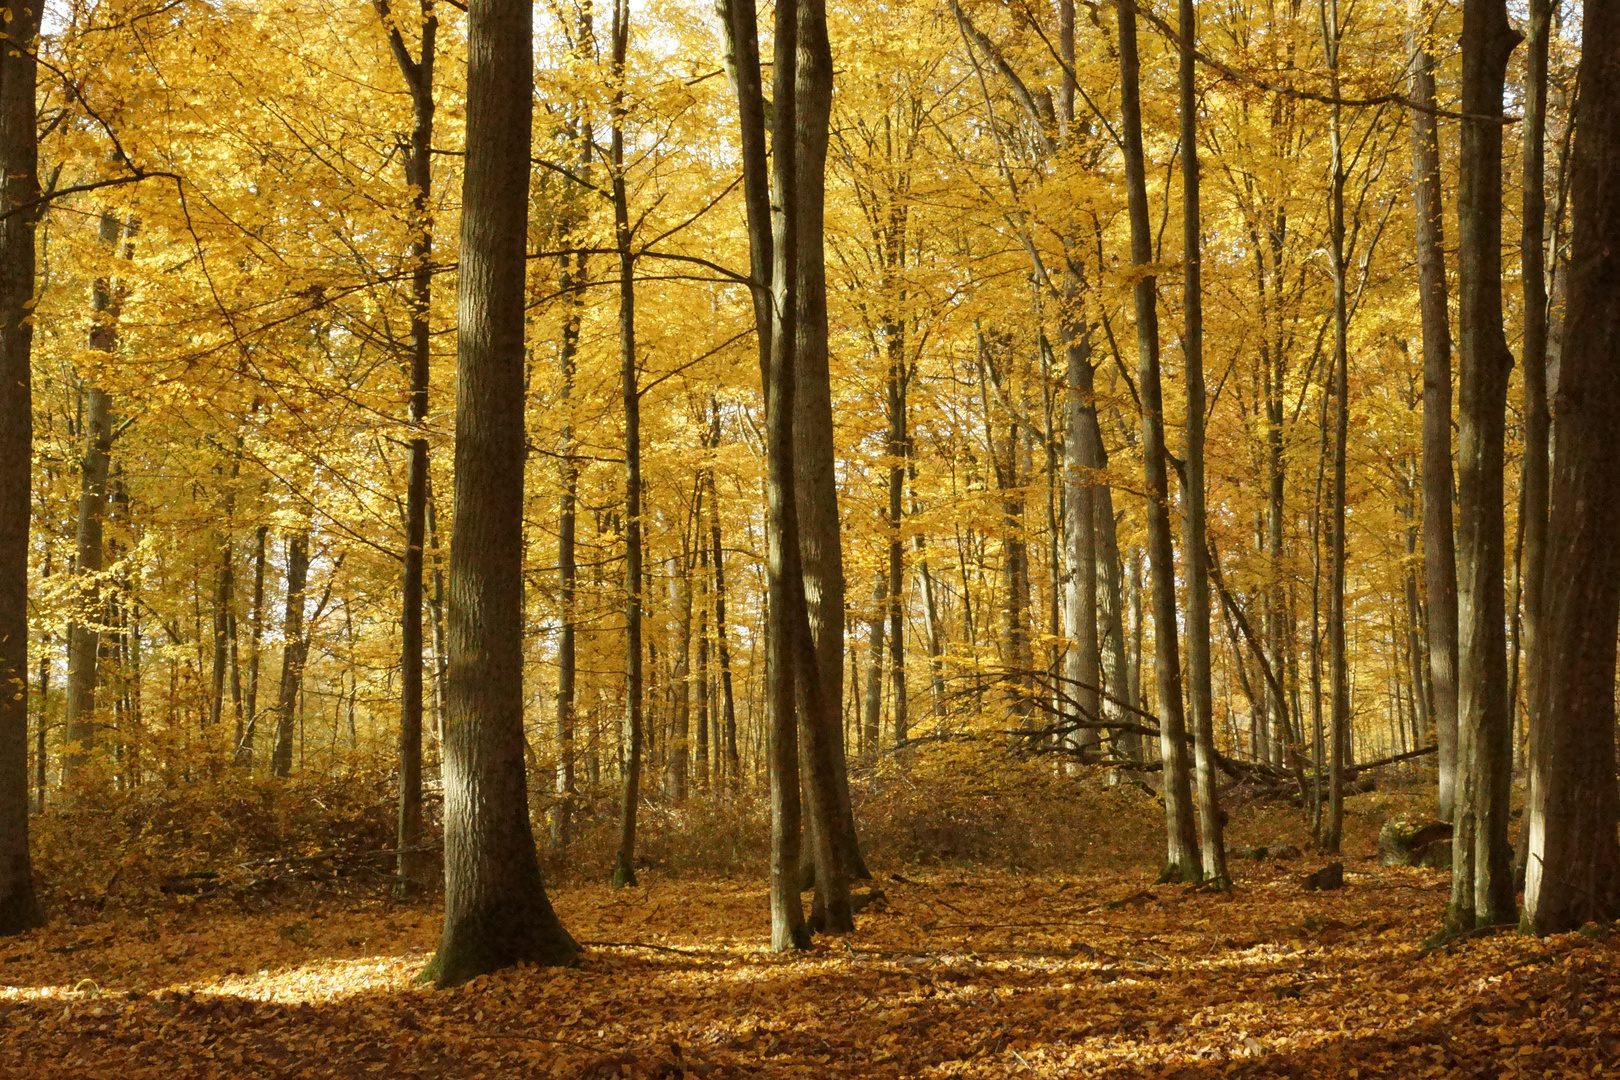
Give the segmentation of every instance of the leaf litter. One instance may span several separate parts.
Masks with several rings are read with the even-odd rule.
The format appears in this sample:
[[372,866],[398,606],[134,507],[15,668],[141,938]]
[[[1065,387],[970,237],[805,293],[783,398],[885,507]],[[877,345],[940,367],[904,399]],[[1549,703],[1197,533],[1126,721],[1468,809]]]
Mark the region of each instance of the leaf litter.
[[766,891],[754,883],[654,879],[640,890],[565,885],[553,902],[588,951],[576,968],[514,968],[444,992],[413,983],[437,943],[438,911],[380,901],[349,901],[254,912],[198,902],[159,914],[110,914],[80,925],[64,923],[0,943],[0,1076],[41,1078],[342,1077],[875,1077],[1591,1077],[1620,1074],[1620,940],[1602,928],[1544,939],[1504,933],[1425,948],[1444,911],[1448,880],[1440,872],[1351,862],[1343,889],[1308,893],[1288,864],[1241,865],[1231,893],[1184,885],[1147,886],[1133,874],[1037,874],[937,868],[882,875],[853,935],[818,938],[812,952],[784,957],[766,951]]

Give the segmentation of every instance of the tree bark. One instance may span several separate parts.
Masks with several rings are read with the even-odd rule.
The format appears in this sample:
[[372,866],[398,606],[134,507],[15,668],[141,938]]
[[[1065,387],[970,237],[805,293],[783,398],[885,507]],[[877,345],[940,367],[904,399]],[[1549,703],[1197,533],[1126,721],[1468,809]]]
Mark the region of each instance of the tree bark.
[[1151,579],[1161,753],[1164,768],[1162,793],[1167,823],[1166,880],[1198,881],[1202,872],[1194,820],[1181,685],[1173,546],[1168,506],[1168,480],[1164,440],[1163,400],[1160,376],[1156,278],[1149,270],[1153,255],[1142,146],[1140,76],[1134,7],[1121,6],[1118,13],[1122,124],[1135,291],[1147,525],[1147,551]]
[[1590,921],[1607,922],[1620,914],[1620,804],[1615,771],[1615,671],[1620,612],[1620,476],[1613,463],[1613,436],[1620,427],[1620,296],[1613,286],[1620,274],[1620,45],[1620,11],[1611,4],[1588,3],[1584,9],[1570,184],[1573,203],[1573,249],[1567,272],[1564,335],[1557,393],[1556,448],[1552,473],[1547,565],[1559,571],[1546,577],[1542,686],[1533,745],[1525,923],[1537,935],[1575,930]]
[[1205,417],[1207,402],[1203,370],[1200,179],[1197,149],[1196,28],[1195,0],[1179,0],[1180,54],[1179,78],[1184,221],[1184,373],[1187,395],[1187,451],[1186,559],[1188,584],[1187,637],[1201,859],[1203,879],[1223,888],[1229,884],[1223,837],[1222,812],[1218,803],[1211,675],[1209,571],[1205,499]]
[[1464,0],[1461,112],[1480,119],[1463,120],[1459,166],[1459,472],[1457,521],[1459,597],[1459,768],[1450,924],[1460,931],[1512,920],[1515,901],[1508,830],[1512,727],[1507,698],[1503,485],[1506,399],[1512,362],[1504,334],[1501,280],[1502,100],[1507,62],[1519,38],[1508,22],[1504,0]]
[[1418,295],[1423,338],[1424,386],[1423,446],[1424,556],[1429,674],[1433,697],[1433,718],[1439,765],[1439,810],[1442,820],[1453,820],[1457,764],[1457,581],[1453,521],[1453,472],[1451,448],[1452,398],[1451,342],[1443,236],[1442,186],[1435,102],[1434,64],[1426,26],[1419,22],[1408,30],[1413,72],[1412,97],[1419,107],[1412,110],[1413,178]]
[[283,654],[278,694],[276,738],[272,755],[272,775],[285,778],[290,775],[292,765],[294,721],[305,658],[304,607],[309,563],[307,531],[301,530],[292,534],[287,541],[286,603],[283,625]]
[[264,581],[268,526],[260,524],[255,531],[253,596],[251,608],[247,688],[246,686],[244,732],[236,753],[237,763],[251,770],[253,762],[253,752],[258,716],[258,700],[264,601]]
[[29,852],[27,750],[27,563],[31,514],[32,419],[31,368],[39,185],[37,171],[36,64],[41,7],[12,1],[4,9],[7,39],[15,46],[0,50],[0,206],[7,216],[0,218],[0,936],[16,934],[43,924],[44,917],[35,892]]
[[[1544,713],[1541,653],[1549,498],[1550,430],[1547,378],[1548,340],[1548,305],[1545,246],[1545,141],[1551,0],[1530,0],[1527,23],[1522,166],[1521,267],[1523,302],[1523,454],[1520,485],[1520,530],[1523,538],[1518,566],[1522,608],[1511,673],[1516,683],[1518,650],[1524,654],[1524,695],[1527,717]],[[1536,754],[1536,725],[1529,724],[1524,749],[1527,760]],[[1516,852],[1515,880],[1524,870],[1517,856],[1527,857],[1527,846],[1521,842]],[[1513,693],[1509,692],[1510,724],[1515,713]],[[1527,833],[1521,829],[1521,840],[1527,840]]]
[[443,988],[519,962],[562,964],[575,959],[580,948],[557,919],[545,892],[529,820],[524,758],[522,660],[525,258],[532,101],[532,11],[523,0],[472,0],[468,23],[467,128],[460,255],[454,521],[451,545],[448,714],[444,734],[446,919],[439,949],[421,977]]
[[427,414],[431,349],[430,318],[432,291],[431,157],[435,106],[433,87],[437,23],[431,0],[422,0],[420,55],[413,58],[398,25],[390,19],[389,0],[375,0],[387,29],[391,51],[413,101],[413,126],[404,165],[405,181],[411,190],[412,240],[409,255],[412,264],[408,412],[415,434],[410,442],[405,512],[406,529],[401,602],[401,724],[398,744],[399,780],[396,871],[406,892],[424,887],[428,862],[422,848],[423,608],[424,557],[428,471],[428,443],[422,428]]
[[[1333,385],[1334,417],[1333,472],[1330,502],[1330,578],[1328,611],[1329,689],[1331,700],[1328,747],[1329,798],[1327,823],[1320,840],[1324,851],[1337,854],[1342,839],[1344,783],[1350,760],[1349,744],[1351,720],[1345,634],[1346,484],[1348,445],[1348,307],[1345,241],[1344,168],[1340,105],[1330,105],[1331,183],[1330,250],[1334,312]],[[1328,63],[1332,97],[1339,98],[1339,44],[1342,31],[1337,0],[1324,0],[1322,7],[1323,44]]]
[[626,699],[623,733],[624,749],[619,837],[612,883],[620,887],[637,884],[634,861],[641,778],[644,730],[642,622],[644,598],[642,530],[642,489],[638,374],[635,353],[635,323],[634,258],[624,171],[624,143],[625,91],[623,83],[629,31],[629,0],[615,0],[613,9],[612,46],[614,89],[611,132],[610,166],[619,274],[619,332],[621,391],[625,423],[625,474],[626,496],[625,526]]

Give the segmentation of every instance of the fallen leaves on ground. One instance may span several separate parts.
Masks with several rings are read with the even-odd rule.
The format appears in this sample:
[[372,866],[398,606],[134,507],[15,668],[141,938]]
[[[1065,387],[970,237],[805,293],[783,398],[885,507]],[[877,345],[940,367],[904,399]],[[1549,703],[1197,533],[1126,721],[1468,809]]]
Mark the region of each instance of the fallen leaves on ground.
[[765,891],[757,883],[656,881],[641,889],[560,888],[553,898],[567,925],[591,947],[577,968],[508,970],[447,992],[412,983],[436,943],[438,912],[425,907],[351,903],[245,913],[206,903],[154,916],[109,916],[0,942],[0,1076],[36,1078],[343,1077],[962,1077],[1592,1077],[1620,1073],[1620,942],[1596,930],[1545,939],[1505,934],[1423,949],[1445,906],[1447,879],[1438,873],[1348,860],[1343,890],[1308,894],[1299,878],[1316,864],[1245,864],[1229,894],[1120,875],[1042,875],[939,869],[879,875],[885,898],[859,915],[857,932],[793,957],[767,952]]

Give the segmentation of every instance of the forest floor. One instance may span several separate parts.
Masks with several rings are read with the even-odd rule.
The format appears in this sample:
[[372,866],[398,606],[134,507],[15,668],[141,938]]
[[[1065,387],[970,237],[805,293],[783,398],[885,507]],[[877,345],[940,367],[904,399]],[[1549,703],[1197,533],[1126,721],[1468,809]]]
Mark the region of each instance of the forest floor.
[[144,916],[117,912],[0,942],[0,1078],[330,1077],[1136,1077],[1592,1077],[1620,1074],[1620,939],[1598,930],[1543,939],[1503,933],[1424,950],[1447,901],[1447,877],[1431,870],[1384,867],[1351,855],[1342,890],[1306,892],[1300,879],[1322,859],[1236,863],[1232,892],[1151,883],[1142,874],[1032,874],[936,868],[879,874],[886,899],[859,915],[857,932],[793,957],[766,952],[762,883],[651,880],[636,890],[577,885],[553,890],[557,910],[588,949],[577,968],[510,970],[446,992],[414,985],[439,931],[435,907],[335,900],[251,912],[215,899]]

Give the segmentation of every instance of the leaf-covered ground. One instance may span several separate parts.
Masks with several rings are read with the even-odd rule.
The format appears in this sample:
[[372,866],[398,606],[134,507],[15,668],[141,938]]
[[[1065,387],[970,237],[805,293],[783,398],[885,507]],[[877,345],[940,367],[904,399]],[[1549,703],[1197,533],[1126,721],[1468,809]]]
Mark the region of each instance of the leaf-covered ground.
[[1620,941],[1594,930],[1543,940],[1508,934],[1423,950],[1446,900],[1444,875],[1350,859],[1343,890],[1312,894],[1299,886],[1312,861],[1241,863],[1236,890],[1225,895],[1118,875],[1038,875],[940,870],[881,876],[887,902],[863,912],[851,937],[821,938],[811,954],[783,958],[765,951],[765,894],[758,884],[657,881],[629,892],[584,886],[556,890],[555,904],[578,938],[594,943],[577,969],[515,969],[443,993],[412,985],[437,939],[436,910],[349,902],[247,913],[217,901],[146,917],[112,915],[0,942],[0,1076],[41,1078],[334,1077],[1216,1077],[1590,1077],[1620,1073]]

